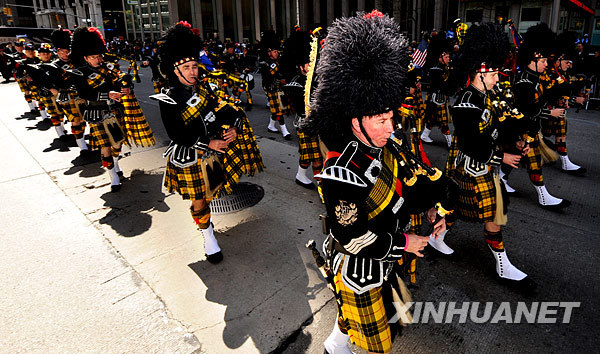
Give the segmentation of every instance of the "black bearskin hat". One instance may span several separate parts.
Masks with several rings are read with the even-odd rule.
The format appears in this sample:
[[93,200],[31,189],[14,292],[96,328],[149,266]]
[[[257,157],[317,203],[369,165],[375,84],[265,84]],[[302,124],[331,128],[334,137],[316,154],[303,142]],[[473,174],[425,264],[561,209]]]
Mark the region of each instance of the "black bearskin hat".
[[95,27],[79,27],[74,31],[71,42],[71,47],[70,58],[77,67],[86,63],[82,57],[91,55],[102,54],[106,53],[106,47],[104,39],[101,33]]
[[416,87],[417,83],[421,81],[422,75],[422,69],[414,66],[415,65],[409,65],[408,72],[407,71],[406,86],[408,88],[412,88]]
[[453,44],[452,40],[446,38],[446,32],[442,31],[430,37],[429,42],[427,49],[427,55],[425,67],[428,68],[435,66],[437,64],[440,57],[443,53],[447,53],[451,54],[453,51]]
[[159,48],[158,53],[160,61],[160,70],[162,74],[170,80],[174,80],[178,81],[174,73],[175,66],[190,61],[198,61],[198,59],[202,44],[200,37],[194,34],[189,24],[180,22],[169,28]]
[[281,48],[281,43],[275,32],[272,30],[266,30],[261,33],[261,39],[259,45],[260,52],[262,56],[266,57],[269,49],[278,50]]
[[508,55],[510,48],[507,35],[500,26],[492,23],[483,23],[478,25],[474,25],[468,29],[463,43],[460,47],[455,65],[457,72],[461,74],[471,74],[477,72],[497,71],[502,68]]
[[297,30],[289,37],[286,43],[284,50],[284,54],[292,55],[295,60],[295,65],[303,65],[309,62],[311,48],[310,44],[312,39],[310,33],[302,30]]
[[61,29],[59,28],[51,33],[51,41],[55,48],[60,49],[69,49],[70,47],[71,37],[71,33],[69,30],[65,29]]
[[283,74],[292,77],[297,74],[297,66],[303,65],[309,63],[311,36],[308,32],[297,30],[291,34],[289,38],[286,40],[283,52],[281,56],[280,63]]
[[572,31],[566,31],[557,36],[556,41],[556,49],[553,51],[557,59],[562,57],[562,59],[571,60],[575,59],[577,56],[577,52],[575,47],[577,39],[577,33]]
[[319,135],[329,149],[340,149],[353,138],[351,123],[352,118],[359,118],[385,113],[400,106],[403,98],[405,81],[409,63],[408,44],[397,23],[387,15],[375,11],[368,14],[360,13],[353,17],[337,19],[329,29],[316,67],[317,85],[310,102],[310,112],[304,128],[312,134]]
[[547,58],[550,56],[555,40],[555,34],[548,27],[545,23],[540,23],[540,24],[530,27],[523,36],[523,42],[519,49],[519,66],[522,68],[526,67],[532,60],[543,58]]

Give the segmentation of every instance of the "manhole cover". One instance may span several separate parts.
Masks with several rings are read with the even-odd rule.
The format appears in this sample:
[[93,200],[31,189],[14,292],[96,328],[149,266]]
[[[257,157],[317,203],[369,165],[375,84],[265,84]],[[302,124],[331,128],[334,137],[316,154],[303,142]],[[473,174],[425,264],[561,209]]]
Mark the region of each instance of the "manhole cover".
[[264,196],[264,190],[261,186],[247,182],[240,182],[232,187],[232,193],[213,200],[210,204],[211,214],[226,214],[235,212],[256,205]]

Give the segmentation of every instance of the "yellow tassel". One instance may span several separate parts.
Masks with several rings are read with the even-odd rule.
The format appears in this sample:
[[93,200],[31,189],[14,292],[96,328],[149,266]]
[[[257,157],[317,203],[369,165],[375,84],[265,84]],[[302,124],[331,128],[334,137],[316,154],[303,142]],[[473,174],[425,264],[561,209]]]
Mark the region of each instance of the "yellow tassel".
[[558,154],[547,146],[544,141],[541,132],[540,133],[539,131],[538,136],[543,163],[555,162],[554,161],[558,160],[559,156]]

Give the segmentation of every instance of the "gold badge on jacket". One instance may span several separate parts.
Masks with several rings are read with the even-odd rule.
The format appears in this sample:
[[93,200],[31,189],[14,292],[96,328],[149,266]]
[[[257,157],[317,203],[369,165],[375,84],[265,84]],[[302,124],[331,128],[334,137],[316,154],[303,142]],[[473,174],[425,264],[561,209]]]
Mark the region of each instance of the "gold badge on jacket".
[[337,220],[340,225],[345,226],[351,225],[356,221],[358,216],[358,212],[357,207],[355,203],[348,202],[346,201],[340,200],[338,205],[334,207]]

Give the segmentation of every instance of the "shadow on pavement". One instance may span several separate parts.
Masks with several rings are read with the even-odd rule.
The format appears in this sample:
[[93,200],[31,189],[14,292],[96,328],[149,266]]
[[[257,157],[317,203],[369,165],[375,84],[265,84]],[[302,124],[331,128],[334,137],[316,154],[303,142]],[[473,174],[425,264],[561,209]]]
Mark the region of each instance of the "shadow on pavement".
[[104,173],[105,169],[101,166],[101,156],[99,150],[95,150],[79,155],[70,162],[74,165],[64,172],[64,175],[71,175],[75,174],[79,172],[79,176],[84,178],[95,177],[100,175]]
[[312,311],[308,302],[314,289],[307,289],[308,279],[303,261],[292,241],[283,246],[280,239],[270,237],[268,222],[263,219],[241,224],[223,233],[215,233],[224,254],[224,260],[215,266],[204,260],[187,265],[200,277],[207,288],[205,300],[226,306],[224,321],[223,341],[228,348],[235,349],[240,348],[250,337],[260,353],[279,352],[285,349],[289,341],[296,341],[300,335],[307,347],[311,341],[310,334],[301,333],[300,323],[294,323],[294,319],[304,318],[308,324],[312,318]]
[[165,196],[162,192],[160,188],[163,177],[163,174],[148,173],[142,170],[133,170],[129,178],[124,178],[121,180],[122,186],[121,191],[114,193],[110,192],[110,187],[107,185],[107,192],[100,197],[105,201],[104,206],[112,208],[104,217],[99,220],[100,224],[107,224],[121,236],[126,237],[131,237],[138,236],[151,228],[152,221],[151,211],[155,211],[165,212],[170,209],[164,201]]

